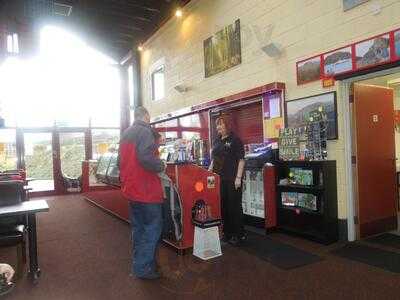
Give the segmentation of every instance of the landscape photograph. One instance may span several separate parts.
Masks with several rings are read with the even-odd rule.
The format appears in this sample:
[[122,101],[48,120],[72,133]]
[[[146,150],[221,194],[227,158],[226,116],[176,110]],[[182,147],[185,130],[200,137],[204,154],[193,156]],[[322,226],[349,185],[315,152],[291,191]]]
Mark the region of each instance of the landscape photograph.
[[363,68],[374,65],[390,61],[390,42],[389,33],[381,36],[356,44],[356,64],[357,68]]
[[321,69],[321,58],[319,55],[318,57],[312,58],[308,60],[301,62],[300,61],[297,65],[297,80],[298,84],[301,84],[309,82],[318,80],[320,79]]
[[395,47],[396,56],[399,57],[400,57],[400,30],[399,30],[394,33]]
[[293,100],[285,102],[286,106],[286,127],[297,127],[304,126],[308,121],[308,117],[311,112],[317,110],[321,107],[327,116],[328,121],[328,129],[327,136],[329,140],[337,139],[337,122],[336,99],[336,93],[332,92],[333,93],[329,93]]
[[347,47],[328,53],[323,56],[324,60],[324,75],[327,77],[353,70],[352,69],[352,51],[351,47]]
[[207,78],[237,65],[241,64],[241,43],[240,24],[240,20],[236,20],[234,24],[231,24],[218,32],[204,41],[205,76]]

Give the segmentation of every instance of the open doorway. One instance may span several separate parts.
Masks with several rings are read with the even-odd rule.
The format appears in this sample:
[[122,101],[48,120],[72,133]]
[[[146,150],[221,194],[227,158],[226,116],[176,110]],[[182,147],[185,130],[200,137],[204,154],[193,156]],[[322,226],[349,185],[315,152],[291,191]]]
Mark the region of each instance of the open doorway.
[[400,72],[393,74],[365,79],[353,83],[351,87],[351,96],[352,144],[352,158],[354,178],[355,200],[355,221],[357,237],[362,238],[384,232],[392,231],[398,234],[398,220],[399,198],[398,181],[400,169],[400,127],[395,126],[396,114],[400,107]]

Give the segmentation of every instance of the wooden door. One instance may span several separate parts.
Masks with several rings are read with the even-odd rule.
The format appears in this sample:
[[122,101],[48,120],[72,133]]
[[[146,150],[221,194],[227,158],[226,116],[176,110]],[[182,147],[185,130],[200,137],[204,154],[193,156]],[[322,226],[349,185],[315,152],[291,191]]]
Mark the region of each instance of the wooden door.
[[396,190],[395,148],[394,129],[394,115],[393,90],[388,88],[356,84],[354,84],[354,91],[355,151],[356,173],[356,185],[358,204],[358,225],[360,238],[386,231],[392,230],[397,228]]

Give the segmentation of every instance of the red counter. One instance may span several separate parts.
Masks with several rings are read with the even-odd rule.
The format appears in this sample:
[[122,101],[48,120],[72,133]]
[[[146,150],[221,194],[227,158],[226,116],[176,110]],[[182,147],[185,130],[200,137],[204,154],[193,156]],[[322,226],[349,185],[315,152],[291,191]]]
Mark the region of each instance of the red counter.
[[181,241],[163,240],[178,249],[183,250],[193,247],[194,227],[192,223],[192,209],[196,201],[200,199],[204,200],[211,208],[211,213],[213,218],[217,219],[221,219],[220,190],[220,179],[218,175],[194,164],[168,164],[166,172],[171,179],[177,189],[181,199],[183,235]]

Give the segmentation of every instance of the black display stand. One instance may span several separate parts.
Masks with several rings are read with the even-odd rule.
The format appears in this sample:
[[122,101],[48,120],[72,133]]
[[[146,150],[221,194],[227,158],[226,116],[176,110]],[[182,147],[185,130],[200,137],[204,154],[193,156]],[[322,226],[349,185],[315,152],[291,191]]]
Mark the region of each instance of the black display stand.
[[[298,234],[309,239],[326,244],[332,243],[338,241],[337,190],[336,167],[336,161],[280,161],[277,165],[277,185],[278,229],[291,233]],[[293,184],[289,183],[284,184],[280,183],[282,179],[289,178],[290,171],[297,168],[303,170],[312,170],[312,184],[308,185]],[[307,207],[300,205],[305,202],[288,205],[284,205],[282,201],[282,196],[287,197],[288,193],[294,193],[290,195],[299,195],[310,194],[315,195],[315,207]]]

